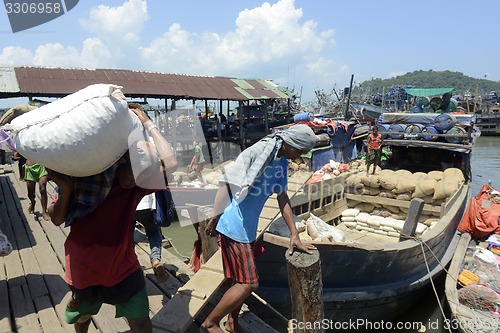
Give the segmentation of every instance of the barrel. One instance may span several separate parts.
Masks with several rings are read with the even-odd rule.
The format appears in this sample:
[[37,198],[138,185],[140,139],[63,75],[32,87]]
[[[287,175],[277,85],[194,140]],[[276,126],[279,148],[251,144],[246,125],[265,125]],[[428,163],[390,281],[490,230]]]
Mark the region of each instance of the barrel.
[[409,124],[406,126],[405,133],[406,134],[417,134],[421,133],[425,126],[421,124]]
[[389,128],[388,132],[388,136],[393,139],[402,139],[404,138],[404,134],[406,127],[406,125],[404,124],[392,124]]
[[294,121],[295,123],[302,122],[306,122],[313,121],[314,119],[314,114],[310,112],[304,112],[294,115]]
[[433,97],[430,101],[430,105],[433,110],[439,110],[441,106],[442,102],[442,100],[441,98],[436,96],[437,97]]
[[414,113],[422,113],[423,111],[423,110],[420,106],[416,105],[417,106],[413,106],[411,109],[411,112]]
[[437,130],[442,131],[446,131],[456,125],[456,118],[453,114],[445,113],[444,113],[437,115],[434,121],[434,125]]
[[425,126],[422,130],[422,138],[427,141],[436,141],[438,137],[432,134],[437,134],[439,133],[437,129],[433,126],[429,125],[427,126]]
[[455,126],[444,133],[447,134],[462,134],[465,136],[457,137],[445,137],[445,140],[450,143],[454,143],[458,144],[462,143],[467,140],[466,133],[467,135],[467,132],[465,128],[459,126]]
[[378,132],[381,134],[384,139],[387,138],[388,134],[388,132],[390,125],[386,124],[381,124],[377,125]]
[[445,112],[452,112],[456,110],[458,105],[458,101],[456,99],[452,98],[451,97],[449,103],[447,107],[444,111]]
[[416,106],[420,107],[418,108],[424,108],[422,107],[428,106],[430,101],[428,97],[424,96],[421,96],[416,98]]

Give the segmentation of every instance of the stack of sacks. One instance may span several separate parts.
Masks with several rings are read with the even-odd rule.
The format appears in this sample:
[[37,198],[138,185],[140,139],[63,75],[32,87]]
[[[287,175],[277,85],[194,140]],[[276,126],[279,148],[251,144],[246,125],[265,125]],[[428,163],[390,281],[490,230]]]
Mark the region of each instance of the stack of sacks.
[[[443,171],[432,171],[428,173],[418,172],[412,173],[407,170],[382,170],[375,175],[369,175],[368,177],[363,173],[359,173],[352,175],[346,179],[347,192],[360,195],[380,196],[385,198],[409,201],[414,198],[420,198],[427,204],[438,206],[444,202],[457,191],[465,179],[461,170],[456,168],[450,168]],[[373,203],[373,208],[367,207],[361,210],[371,213],[374,208],[381,208],[390,211],[385,211],[375,214],[385,217],[389,216],[398,219],[407,213],[408,209],[396,206],[391,206],[387,205],[383,206]],[[439,212],[433,212],[434,216],[439,217]],[[350,207],[354,207],[351,202]]]
[[330,162],[324,165],[318,170],[314,173],[312,177],[308,180],[308,184],[334,178],[350,170],[351,166],[349,164],[341,163],[330,160]]
[[[343,211],[341,215],[341,220],[344,225],[349,228],[376,234],[390,236],[399,238],[404,225],[405,221],[401,219],[397,219],[390,217],[384,217],[370,214],[354,208],[350,208]],[[417,237],[422,235],[430,228],[426,224],[418,223],[416,231]]]

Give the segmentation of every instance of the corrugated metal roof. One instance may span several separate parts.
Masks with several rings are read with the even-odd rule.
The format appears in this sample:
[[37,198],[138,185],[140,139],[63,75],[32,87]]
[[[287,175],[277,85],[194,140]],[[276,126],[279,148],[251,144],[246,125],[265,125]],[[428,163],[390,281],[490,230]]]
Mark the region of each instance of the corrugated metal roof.
[[276,85],[271,80],[257,79],[242,79],[212,76],[199,76],[128,70],[110,69],[53,68],[45,67],[0,67],[0,98],[23,97],[63,97],[94,83],[109,83],[123,86],[122,90],[126,96],[133,98],[150,97],[148,98],[231,100],[237,101],[242,100],[288,98],[292,97],[293,93]]

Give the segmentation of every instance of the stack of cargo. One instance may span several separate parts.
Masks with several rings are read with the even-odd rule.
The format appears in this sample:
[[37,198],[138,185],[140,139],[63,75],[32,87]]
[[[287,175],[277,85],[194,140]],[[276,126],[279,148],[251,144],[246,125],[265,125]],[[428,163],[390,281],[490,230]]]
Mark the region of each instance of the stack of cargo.
[[[475,116],[471,114],[457,113],[450,112],[448,113],[385,113],[380,116],[377,123],[378,130],[383,135],[384,139],[406,139],[432,141],[442,141],[459,144],[468,141],[468,137],[469,127],[472,131]],[[451,136],[440,136],[440,134],[448,134]]]
[[[397,201],[409,201],[415,198],[421,198],[427,205],[439,206],[447,200],[458,190],[465,180],[464,176],[461,170],[457,168],[449,168],[443,171],[432,171],[427,173],[419,172],[412,173],[403,169],[395,171],[386,169],[380,171],[375,175],[366,176],[363,171],[346,178],[347,192],[365,197],[365,201],[357,200],[348,200],[348,206],[353,209],[342,214],[341,220],[347,227],[392,236],[398,237],[407,217],[408,209]],[[439,221],[440,214],[438,210],[420,214],[417,235],[421,235]],[[368,200],[367,196],[397,199],[390,204],[380,203],[375,200]]]

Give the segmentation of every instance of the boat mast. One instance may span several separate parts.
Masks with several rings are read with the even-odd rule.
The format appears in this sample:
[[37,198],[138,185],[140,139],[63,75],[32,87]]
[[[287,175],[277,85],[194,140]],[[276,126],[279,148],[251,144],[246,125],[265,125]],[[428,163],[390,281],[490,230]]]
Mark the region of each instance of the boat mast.
[[349,90],[348,95],[346,108],[344,118],[345,121],[349,120],[348,119],[348,113],[350,102],[351,93],[352,89],[354,74],[352,74],[351,77]]

